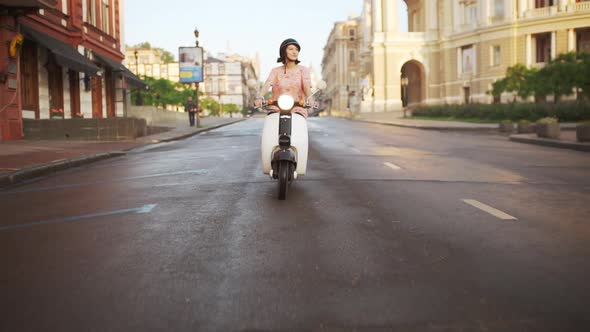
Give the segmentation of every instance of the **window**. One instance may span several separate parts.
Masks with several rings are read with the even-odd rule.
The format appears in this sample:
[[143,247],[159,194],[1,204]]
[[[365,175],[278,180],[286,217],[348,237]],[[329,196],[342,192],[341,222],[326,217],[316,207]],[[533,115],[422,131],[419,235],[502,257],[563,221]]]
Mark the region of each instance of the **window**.
[[535,61],[537,63],[544,63],[549,62],[551,53],[551,33],[545,33],[543,34],[539,34],[534,36],[535,46],[535,56],[536,54]]
[[355,36],[355,30],[351,28],[350,30],[349,28],[349,36],[351,41],[353,41]]
[[463,17],[464,24],[472,24],[477,22],[477,5],[475,1],[473,0],[468,0],[463,2],[464,6]]
[[100,0],[101,2],[101,17],[102,29],[105,33],[110,34],[110,11],[109,0]]
[[21,59],[20,63],[21,67],[21,91],[22,105],[23,109],[37,111],[39,99],[38,98],[38,67],[37,48],[35,44],[25,42],[21,50]]
[[464,97],[464,102],[465,104],[469,104],[470,102],[470,87],[463,87]]
[[497,17],[503,17],[504,15],[504,0],[494,0],[494,16]]
[[225,73],[225,65],[223,64],[219,64],[218,69],[218,74],[220,74],[220,75]]
[[540,8],[552,6],[554,5],[554,0],[535,0],[535,8]]
[[474,71],[474,52],[473,45],[469,45],[461,48],[461,72],[464,73],[470,73]]
[[218,89],[219,93],[225,93],[225,80],[219,80],[218,83]]
[[96,0],[87,0],[87,22],[95,26],[96,26],[97,22],[96,2]]
[[576,34],[576,43],[577,51],[580,52],[586,52],[590,53],[590,28],[585,28],[587,29],[577,29],[575,30]]
[[350,50],[349,55],[349,63],[354,63],[356,61],[355,58],[355,52],[354,50]]
[[501,63],[501,47],[498,45],[496,45],[492,47],[492,66],[499,66]]

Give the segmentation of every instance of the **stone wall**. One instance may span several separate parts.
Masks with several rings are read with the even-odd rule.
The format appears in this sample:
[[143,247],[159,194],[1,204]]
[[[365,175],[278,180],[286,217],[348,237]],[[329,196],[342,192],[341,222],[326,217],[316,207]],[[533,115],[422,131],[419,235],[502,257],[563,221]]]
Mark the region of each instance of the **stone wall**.
[[147,126],[162,127],[176,127],[179,122],[184,123],[188,123],[188,114],[185,112],[181,112],[161,110],[153,106],[132,106],[129,111],[127,115],[134,118],[141,119],[145,119]]
[[36,120],[24,119],[24,138],[33,140],[37,139],[58,140],[78,140],[101,141],[131,140],[148,134],[148,128],[145,119],[127,118],[107,118],[105,119],[52,119]]

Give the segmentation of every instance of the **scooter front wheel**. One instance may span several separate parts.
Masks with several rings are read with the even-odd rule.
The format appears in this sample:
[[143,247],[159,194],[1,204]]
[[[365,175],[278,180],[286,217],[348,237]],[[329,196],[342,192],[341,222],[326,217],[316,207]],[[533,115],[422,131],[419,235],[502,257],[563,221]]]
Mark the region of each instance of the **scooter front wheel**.
[[278,180],[279,184],[278,191],[278,200],[285,200],[287,195],[287,190],[289,181],[291,174],[292,163],[286,160],[284,160],[279,162],[279,175]]

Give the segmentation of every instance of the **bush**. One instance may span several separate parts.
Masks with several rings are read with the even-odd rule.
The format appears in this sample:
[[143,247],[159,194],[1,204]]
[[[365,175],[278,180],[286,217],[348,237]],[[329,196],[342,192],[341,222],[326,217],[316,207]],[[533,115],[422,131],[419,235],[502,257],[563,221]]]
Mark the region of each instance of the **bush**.
[[586,120],[590,120],[590,104],[579,101],[573,102],[562,102],[554,104],[550,103],[522,103],[500,104],[476,104],[454,105],[444,105],[422,106],[417,108],[413,113],[414,116],[422,116],[438,118],[470,119],[474,118],[494,122],[498,122],[504,120],[509,120],[513,121],[526,120],[533,122],[544,117],[552,117],[557,118],[562,122],[576,122]]
[[550,124],[557,123],[559,122],[557,118],[549,117],[545,117],[545,118],[538,119],[536,123],[539,124]]

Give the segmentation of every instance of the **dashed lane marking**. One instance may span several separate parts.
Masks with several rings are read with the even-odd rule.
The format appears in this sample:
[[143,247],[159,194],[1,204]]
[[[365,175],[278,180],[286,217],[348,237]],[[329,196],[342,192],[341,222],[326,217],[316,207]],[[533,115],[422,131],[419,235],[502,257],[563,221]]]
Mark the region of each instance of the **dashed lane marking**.
[[402,168],[394,164],[387,162],[385,162],[384,165],[394,170],[401,170]]
[[477,208],[486,212],[500,219],[505,220],[518,220],[518,219],[504,212],[487,205],[476,200],[470,199],[463,199],[462,201]]
[[23,224],[12,225],[0,227],[0,232],[3,231],[18,229],[23,228],[27,228],[40,225],[54,224],[61,223],[76,222],[87,219],[108,216],[133,213],[138,214],[146,214],[151,212],[156,206],[156,204],[149,204],[138,208],[127,209],[96,213],[70,217],[53,219]]

